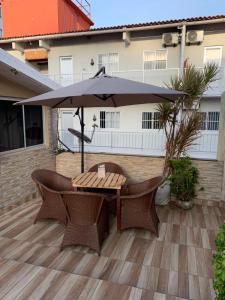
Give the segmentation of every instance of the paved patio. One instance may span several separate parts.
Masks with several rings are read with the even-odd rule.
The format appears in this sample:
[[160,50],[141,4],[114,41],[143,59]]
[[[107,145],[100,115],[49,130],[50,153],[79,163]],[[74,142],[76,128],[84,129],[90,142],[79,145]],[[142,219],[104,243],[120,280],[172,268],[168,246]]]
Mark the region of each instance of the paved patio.
[[51,221],[43,221],[33,225],[34,218],[40,205],[40,200],[38,199],[0,210],[0,299],[73,299],[94,300],[98,299],[117,300],[152,300],[199,299],[204,300],[213,299],[212,278],[212,269],[211,265],[213,252],[215,250],[214,239],[219,226],[224,221],[225,209],[218,204],[205,206],[197,205],[190,211],[185,212],[173,206],[163,207],[158,208],[158,212],[161,223],[159,238],[143,230],[126,230],[120,234],[116,232],[115,220],[112,220],[110,235],[103,245],[101,256],[97,256],[95,252],[83,247],[74,247],[66,248],[63,252],[59,251],[64,229],[62,225]]

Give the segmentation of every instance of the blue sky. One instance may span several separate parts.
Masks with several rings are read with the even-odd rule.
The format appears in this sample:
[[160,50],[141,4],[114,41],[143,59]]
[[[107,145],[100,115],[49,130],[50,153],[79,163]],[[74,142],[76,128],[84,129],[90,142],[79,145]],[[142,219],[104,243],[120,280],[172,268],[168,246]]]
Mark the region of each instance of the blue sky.
[[141,23],[143,22],[181,18],[195,16],[204,16],[220,14],[225,14],[225,0],[89,0],[91,4],[91,9],[92,19],[95,23],[94,27],[109,26],[114,25],[136,23]]

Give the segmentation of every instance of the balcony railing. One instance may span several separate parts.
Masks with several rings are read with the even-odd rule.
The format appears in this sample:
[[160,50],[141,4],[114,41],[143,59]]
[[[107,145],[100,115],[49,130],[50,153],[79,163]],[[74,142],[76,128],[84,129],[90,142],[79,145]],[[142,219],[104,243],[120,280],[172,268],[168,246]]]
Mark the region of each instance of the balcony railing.
[[[159,70],[152,70],[148,71],[138,70],[133,70],[119,71],[109,72],[109,75],[137,81],[144,82],[160,86],[165,86],[165,83],[168,83],[171,77],[174,76],[178,76],[179,74],[179,69],[177,68],[169,68],[171,69]],[[94,76],[96,72],[79,72],[81,73],[65,74],[62,75],[58,74],[49,74],[48,76],[53,80],[54,80],[64,86],[72,84],[83,80],[88,79]]]
[[[94,136],[91,144],[85,144],[85,151],[88,152],[101,153],[99,152],[110,153],[115,153],[126,154],[163,156],[165,152],[165,136],[162,130],[157,130],[138,132],[110,131],[106,130],[98,130]],[[188,154],[193,158],[210,159],[216,159],[217,155],[218,133],[217,131],[210,132],[208,131],[202,131],[197,140],[195,141],[195,145],[188,150]],[[79,142],[77,138],[73,136],[66,130],[60,130],[60,136],[61,140],[68,146],[75,151],[79,151]],[[91,131],[85,131],[86,136],[91,136]]]
[[89,1],[85,0],[73,0],[74,3],[89,17],[91,17],[91,6]]
[[[164,87],[166,83],[169,83],[171,77],[175,77],[180,75],[181,71],[179,68],[168,68],[170,69],[156,70],[150,70],[146,71],[142,70],[130,70],[122,71],[110,72],[110,75],[132,80],[138,81]],[[53,80],[64,86],[65,86],[87,79],[93,77],[95,74],[95,72],[82,72],[78,73],[61,75],[59,74],[49,74],[48,76]],[[207,96],[221,96],[221,95],[225,89],[225,68],[220,68],[217,79],[211,86],[206,93]]]

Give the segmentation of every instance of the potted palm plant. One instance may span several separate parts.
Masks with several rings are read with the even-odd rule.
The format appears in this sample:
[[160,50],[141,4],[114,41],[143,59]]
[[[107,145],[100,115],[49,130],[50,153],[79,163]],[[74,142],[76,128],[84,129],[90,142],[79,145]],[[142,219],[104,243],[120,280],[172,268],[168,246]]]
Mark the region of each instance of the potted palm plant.
[[163,173],[165,177],[165,181],[159,190],[156,196],[156,204],[165,204],[169,202],[170,188],[170,183],[168,179],[171,172],[171,166],[170,161],[174,159],[179,160],[180,158],[185,156],[187,151],[190,146],[194,145],[195,140],[199,137],[202,121],[199,113],[200,101],[204,93],[209,89],[211,84],[215,81],[218,73],[218,68],[216,64],[211,63],[206,65],[202,70],[192,65],[187,66],[182,75],[171,79],[167,87],[176,90],[185,92],[186,95],[180,97],[173,102],[168,102],[157,104],[157,110],[160,114],[160,123],[161,129],[163,129],[166,137],[165,150],[165,156]]
[[176,197],[176,202],[178,206],[184,209],[188,209],[192,208],[194,203],[194,199],[196,196],[196,186],[198,183],[199,172],[197,168],[193,165],[191,160],[188,156],[183,158],[174,160],[171,160],[169,164],[170,166],[170,174],[169,179],[171,190],[171,194]]

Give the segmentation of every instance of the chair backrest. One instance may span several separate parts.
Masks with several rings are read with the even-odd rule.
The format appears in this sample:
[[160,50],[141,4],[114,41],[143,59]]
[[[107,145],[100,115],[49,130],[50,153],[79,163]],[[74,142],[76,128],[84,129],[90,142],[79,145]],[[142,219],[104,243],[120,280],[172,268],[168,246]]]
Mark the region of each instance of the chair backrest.
[[137,184],[132,185],[128,187],[129,191],[129,195],[134,196],[131,198],[135,199],[136,197],[137,201],[127,201],[128,205],[133,207],[137,206],[143,211],[147,211],[151,209],[155,204],[155,198],[157,190],[160,184],[162,183],[163,177],[159,176],[158,176]]
[[106,173],[107,172],[114,173],[124,175],[124,173],[121,167],[115,163],[109,162],[101,162],[103,163],[99,163],[93,166],[89,169],[89,172],[97,172],[98,170],[98,166],[104,164],[105,166]]
[[140,183],[135,184],[128,186],[128,193],[134,195],[132,194],[137,194],[146,193],[146,194],[151,191],[154,190],[158,191],[157,190],[157,189],[162,182],[163,181],[163,177],[162,176],[159,176],[152,178]]
[[70,222],[74,224],[83,225],[88,225],[93,224],[95,223],[102,204],[104,200],[103,199],[102,195],[96,194],[97,193],[79,192],[62,192],[61,194],[65,204]]
[[47,187],[49,189],[55,191],[73,191],[73,188],[71,179],[64,176],[53,171],[44,169],[36,169],[31,175],[31,176],[35,183],[41,186]]

